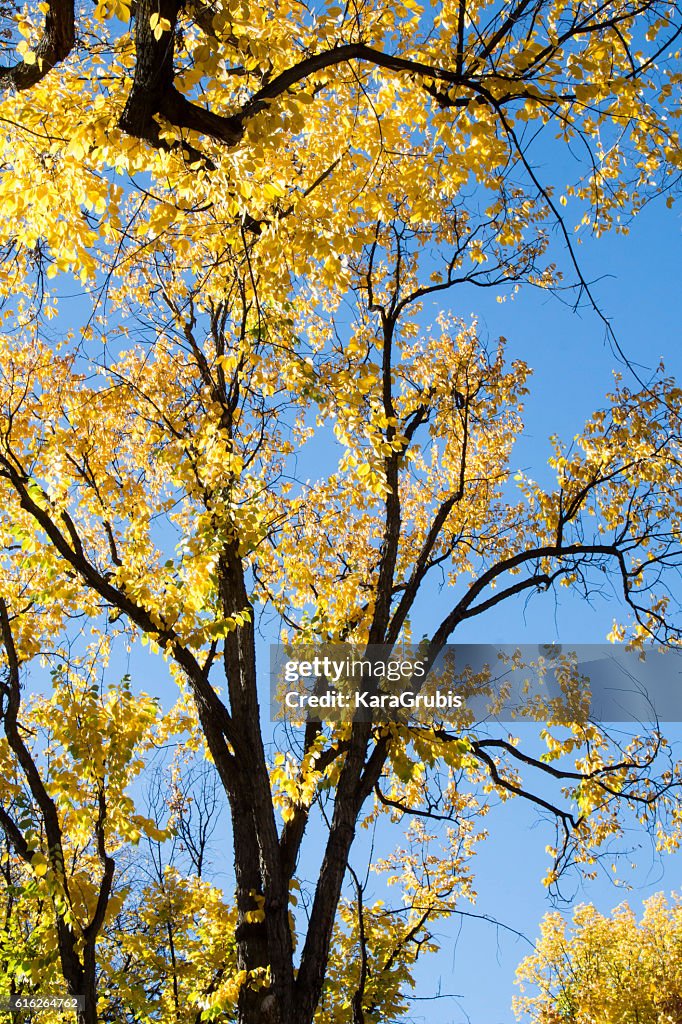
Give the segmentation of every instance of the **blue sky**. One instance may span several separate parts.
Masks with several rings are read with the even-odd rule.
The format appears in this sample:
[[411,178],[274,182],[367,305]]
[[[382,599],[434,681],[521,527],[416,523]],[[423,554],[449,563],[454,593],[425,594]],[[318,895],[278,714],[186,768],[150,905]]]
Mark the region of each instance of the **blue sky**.
[[[526,406],[524,434],[514,452],[512,463],[538,476],[549,452],[547,437],[554,432],[570,440],[611,387],[614,368],[627,375],[605,338],[604,324],[589,309],[576,313],[551,296],[528,288],[502,305],[480,290],[462,287],[450,298],[455,312],[465,317],[474,312],[492,340],[502,333],[508,340],[508,356],[525,359],[534,370]],[[679,326],[682,321],[682,290],[679,286],[682,220],[678,208],[653,203],[634,221],[630,235],[586,239],[578,251],[586,278],[595,279],[594,294],[611,321],[621,347],[646,379],[663,357],[667,371],[682,380],[682,352]],[[526,941],[486,922],[461,917],[440,928],[441,953],[421,966],[419,995],[458,993],[462,998],[413,1003],[412,1019],[436,1024],[507,1024],[514,1019],[510,1008],[516,964],[531,950]],[[552,907],[541,881],[547,867],[546,845],[552,834],[533,812],[514,800],[488,817],[489,839],[480,846],[475,865],[478,902],[470,911],[494,918],[535,939],[541,917]],[[590,604],[564,590],[559,596],[540,595],[528,603],[509,603],[465,624],[457,639],[462,642],[602,643],[619,611],[617,596]],[[566,885],[570,905],[590,901],[606,913],[626,898],[638,912],[643,899],[654,892],[682,889],[682,855],[659,859],[644,833],[631,836],[633,870],[619,872],[623,881],[633,885],[630,893],[616,886],[606,871],[591,883]],[[427,600],[413,626],[417,636],[432,623]],[[682,754],[682,728],[677,724],[669,728]]]
[[[456,917],[435,927],[442,951],[420,963],[411,1019],[436,1024],[511,1024],[515,966],[531,950],[542,916],[554,906],[541,882],[550,863],[544,847],[554,839],[551,823],[540,821],[535,811],[516,799],[494,810],[485,821],[491,837],[479,845],[473,865],[479,897],[475,905],[461,904],[465,912],[498,921],[498,926],[474,916]],[[546,292],[527,288],[501,304],[490,291],[461,285],[422,314],[427,322],[444,306],[466,321],[477,316],[480,336],[492,342],[501,334],[508,340],[507,358],[522,358],[534,369],[525,411],[525,429],[513,452],[512,466],[543,480],[553,432],[570,441],[612,388],[614,369],[635,383],[607,340],[603,322],[591,309],[574,310]],[[663,202],[651,204],[634,222],[629,236],[586,237],[578,250],[582,268],[605,315],[610,318],[619,344],[645,381],[663,358],[667,371],[682,380],[682,353],[679,349],[679,325],[682,320],[682,293],[678,284],[682,222],[676,207],[668,211]],[[508,602],[462,625],[453,640],[465,643],[603,643],[614,619],[624,614],[616,593],[607,592],[591,604],[561,587],[558,594],[540,594],[530,601]],[[572,875],[562,889],[567,902],[558,906],[569,914],[576,903],[590,901],[606,914],[627,898],[638,912],[642,901],[654,892],[681,888],[682,855],[661,859],[644,832],[635,832],[623,841],[630,854],[619,866],[620,888],[608,868],[589,884]],[[432,632],[449,601],[435,586],[424,594],[412,619],[413,637]],[[359,875],[363,874],[368,841],[362,834],[357,838],[351,861]],[[540,751],[533,726],[521,733],[528,749]],[[370,882],[367,899],[385,897],[380,880]],[[303,475],[315,476],[315,458],[323,442],[317,442]],[[670,728],[682,758],[682,726]],[[427,999],[438,993],[458,994],[459,998]],[[267,659],[267,637],[263,637],[261,665]],[[313,877],[316,851],[311,850],[308,863]],[[557,245],[556,261],[566,264]],[[387,833],[378,842],[390,842]]]

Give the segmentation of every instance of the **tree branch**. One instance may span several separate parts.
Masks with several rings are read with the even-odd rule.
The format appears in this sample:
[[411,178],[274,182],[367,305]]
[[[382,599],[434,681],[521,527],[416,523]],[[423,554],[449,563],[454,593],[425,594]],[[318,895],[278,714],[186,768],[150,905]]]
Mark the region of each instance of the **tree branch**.
[[33,54],[34,58],[33,64],[23,60],[11,67],[0,67],[0,89],[9,87],[19,91],[29,89],[47,75],[55,66],[69,55],[75,43],[75,13],[73,0],[48,0],[49,6],[46,14],[43,35]]

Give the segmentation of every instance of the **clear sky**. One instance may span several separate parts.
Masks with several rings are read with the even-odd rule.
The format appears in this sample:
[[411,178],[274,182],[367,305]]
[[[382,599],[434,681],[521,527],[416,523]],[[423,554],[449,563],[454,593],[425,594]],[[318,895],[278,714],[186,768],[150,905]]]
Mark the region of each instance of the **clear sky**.
[[[551,296],[528,289],[501,305],[481,289],[461,288],[450,298],[454,311],[465,317],[474,312],[492,341],[501,334],[508,338],[508,357],[525,359],[534,370],[526,407],[526,428],[512,459],[513,465],[539,477],[549,451],[547,436],[554,432],[570,440],[611,388],[613,369],[628,374],[605,340],[604,324],[589,309],[576,313]],[[578,251],[586,278],[600,279],[593,288],[603,311],[611,318],[619,343],[645,379],[663,357],[667,371],[682,379],[680,328],[682,321],[682,290],[679,283],[682,221],[678,206],[668,210],[662,202],[649,206],[633,224],[630,235],[587,239]],[[514,1019],[510,1007],[515,966],[531,949],[526,941],[490,924],[463,917],[440,929],[442,954],[422,964],[418,996],[456,992],[462,998],[414,1002],[412,1019],[433,1024],[508,1024]],[[535,939],[540,918],[552,907],[541,881],[549,863],[543,847],[553,838],[550,826],[541,824],[535,813],[513,800],[486,820],[491,837],[480,846],[475,865],[478,903],[464,910],[492,917]],[[465,624],[457,639],[463,642],[545,642],[580,643],[603,642],[620,610],[616,593],[588,603],[562,589],[559,596],[541,594],[529,602],[507,603]],[[589,900],[605,913],[627,898],[638,912],[642,899],[656,891],[682,889],[682,855],[659,859],[644,832],[627,837],[637,869],[620,875],[634,887],[629,893],[616,887],[608,871],[591,883],[566,885],[569,906]],[[439,595],[433,593],[413,622],[415,636],[428,631]],[[682,726],[674,723],[669,729],[682,757]]]

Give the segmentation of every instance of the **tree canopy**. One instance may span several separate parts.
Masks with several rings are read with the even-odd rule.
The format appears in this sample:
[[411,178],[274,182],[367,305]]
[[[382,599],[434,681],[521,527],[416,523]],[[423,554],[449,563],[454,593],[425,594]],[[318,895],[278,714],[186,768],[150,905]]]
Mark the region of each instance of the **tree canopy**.
[[[564,288],[603,317],[575,252],[580,231],[627,230],[629,218],[654,196],[673,197],[680,178],[678,10],[661,2],[363,4],[107,2],[81,9],[57,1],[5,8],[0,191],[0,459],[2,798],[4,923],[0,951],[9,992],[58,987],[85,999],[79,1022],[212,1018],[259,1024],[392,1020],[404,1013],[414,959],[435,944],[429,924],[474,893],[469,862],[491,799],[525,798],[557,822],[548,883],[572,862],[589,872],[631,815],[653,830],[663,848],[679,843],[678,770],[657,730],[618,745],[596,724],[548,722],[542,757],[520,749],[514,737],[485,735],[469,718],[423,725],[307,722],[271,737],[260,712],[256,620],[294,644],[327,641],[391,646],[410,637],[410,615],[437,573],[448,580],[424,648],[433,659],[464,622],[506,602],[564,586],[588,595],[598,580],[613,579],[624,601],[612,638],[678,643],[681,625],[670,584],[680,564],[680,391],[662,368],[650,381],[626,374],[572,442],[555,438],[550,488],[513,471],[512,447],[520,431],[530,368],[444,305],[455,286]],[[405,832],[378,869],[399,882],[403,903],[370,902],[349,860],[356,832],[382,818]],[[145,642],[168,664],[167,701],[152,700],[139,680],[113,681],[121,651]],[[206,875],[206,845],[221,798],[229,805],[234,891]],[[179,750],[151,813],[145,814],[138,781],[159,749]],[[26,699],[26,680],[40,669],[53,673],[51,693]],[[424,304],[438,297],[445,303],[429,327]]]
[[625,902],[609,916],[600,915],[592,905],[583,905],[575,910],[570,931],[560,913],[549,915],[543,923],[540,940],[533,955],[525,959],[519,969],[519,982],[537,989],[537,994],[520,996],[516,1001],[517,1013],[538,1024],[584,1024],[596,1020],[609,1024],[674,1024],[682,1011],[682,925],[679,898],[675,897],[669,902],[661,893],[645,901],[643,917],[639,923],[633,911]]

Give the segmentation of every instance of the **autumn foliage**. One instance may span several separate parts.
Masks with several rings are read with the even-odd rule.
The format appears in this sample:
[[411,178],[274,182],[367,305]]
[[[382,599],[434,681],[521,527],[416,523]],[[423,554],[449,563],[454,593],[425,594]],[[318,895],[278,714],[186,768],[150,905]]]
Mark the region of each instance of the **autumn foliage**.
[[608,1024],[675,1024],[682,1012],[682,910],[678,896],[668,901],[661,893],[645,901],[643,916],[639,922],[628,903],[623,903],[609,916],[600,915],[592,905],[582,905],[575,910],[570,928],[559,913],[549,915],[542,924],[541,938],[533,955],[525,959],[519,969],[519,981],[529,994],[516,998],[516,1009],[520,1018],[542,1024],[584,1024],[596,1020]]
[[[414,960],[435,945],[430,924],[475,894],[470,861],[491,800],[527,799],[557,822],[546,882],[574,863],[588,873],[631,818],[650,828],[663,849],[678,846],[680,774],[657,730],[616,745],[597,725],[547,723],[542,757],[523,751],[506,731],[494,736],[467,718],[431,726],[307,723],[273,732],[259,709],[265,668],[257,657],[257,622],[274,639],[392,645],[410,638],[410,621],[436,575],[447,581],[423,644],[433,658],[465,622],[505,602],[564,586],[588,595],[596,580],[613,579],[623,599],[611,638],[678,643],[681,631],[668,580],[681,561],[680,391],[661,367],[652,380],[638,380],[622,367],[611,394],[570,444],[554,438],[549,487],[513,470],[530,370],[503,340],[490,345],[447,305],[456,286],[564,288],[600,314],[575,252],[575,231],[621,230],[652,197],[672,198],[679,179],[679,11],[660,1],[385,4],[311,7],[285,2],[106,1],[76,10],[65,0],[7,8],[0,110],[0,543],[2,884],[1,991],[62,990],[85,997],[79,1022],[237,1020],[242,1024],[299,1024],[395,1020],[405,1013]],[[369,897],[364,873],[351,870],[355,833],[380,821],[396,830],[393,852],[374,866],[400,893],[393,905]],[[120,678],[128,651],[140,643],[159,656],[152,680]],[[208,873],[207,844],[222,800],[230,811],[219,860]],[[165,750],[152,809],[142,784]],[[569,146],[573,176],[557,168]]]

